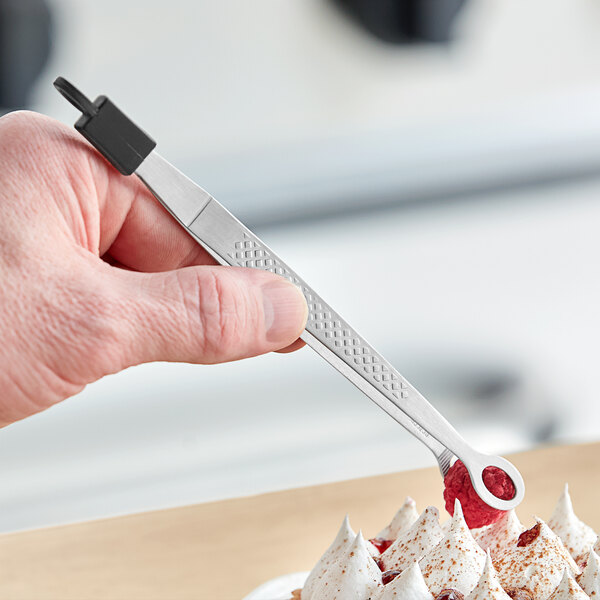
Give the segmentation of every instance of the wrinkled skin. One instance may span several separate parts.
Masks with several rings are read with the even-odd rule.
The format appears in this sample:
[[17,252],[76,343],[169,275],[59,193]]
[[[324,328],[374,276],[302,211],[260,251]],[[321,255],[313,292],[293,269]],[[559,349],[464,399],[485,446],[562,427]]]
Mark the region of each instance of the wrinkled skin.
[[42,410],[81,391],[88,383],[135,364],[159,360],[214,363],[238,359],[280,349],[292,350],[302,345],[297,339],[306,321],[307,307],[298,289],[276,275],[256,270],[215,266],[213,259],[180,228],[135,177],[122,177],[73,130],[36,113],[18,112],[0,118],[0,423],[0,427]]

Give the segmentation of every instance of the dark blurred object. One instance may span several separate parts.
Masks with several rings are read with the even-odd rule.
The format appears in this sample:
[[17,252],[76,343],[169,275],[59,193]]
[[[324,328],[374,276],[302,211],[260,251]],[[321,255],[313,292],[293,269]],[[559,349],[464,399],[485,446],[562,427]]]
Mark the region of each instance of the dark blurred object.
[[46,63],[51,47],[51,16],[49,8],[45,0],[0,0],[0,107],[7,109],[17,109],[27,106],[31,88]]
[[378,38],[387,42],[402,43],[417,41],[436,42],[448,42],[451,37],[451,27],[455,17],[466,0],[333,0],[334,3],[340,6],[349,13],[364,27]]

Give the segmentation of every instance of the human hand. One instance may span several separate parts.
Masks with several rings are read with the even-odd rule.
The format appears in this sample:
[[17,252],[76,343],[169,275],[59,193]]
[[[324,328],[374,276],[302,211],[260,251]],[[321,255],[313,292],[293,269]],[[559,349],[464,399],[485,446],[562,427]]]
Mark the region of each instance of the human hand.
[[181,229],[136,177],[122,177],[76,132],[45,116],[19,111],[0,118],[0,362],[0,426],[22,419],[81,391],[88,383],[135,364],[161,360],[210,364],[235,360],[281,349],[292,350],[302,346],[298,339],[307,319],[307,306],[299,289],[281,277],[260,270],[215,266],[214,260]]

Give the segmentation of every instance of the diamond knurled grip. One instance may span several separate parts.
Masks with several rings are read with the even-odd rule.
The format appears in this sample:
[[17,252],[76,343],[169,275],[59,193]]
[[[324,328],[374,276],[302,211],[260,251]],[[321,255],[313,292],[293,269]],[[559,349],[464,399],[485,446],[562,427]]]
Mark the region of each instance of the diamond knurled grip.
[[309,313],[306,329],[332,350],[344,361],[362,367],[365,377],[373,380],[381,392],[398,400],[408,397],[408,384],[392,370],[391,366],[374,350],[313,291],[306,286],[299,277],[250,234],[244,234],[244,239],[235,243],[228,255],[233,265],[266,270],[284,277],[299,287],[305,296],[308,306]]

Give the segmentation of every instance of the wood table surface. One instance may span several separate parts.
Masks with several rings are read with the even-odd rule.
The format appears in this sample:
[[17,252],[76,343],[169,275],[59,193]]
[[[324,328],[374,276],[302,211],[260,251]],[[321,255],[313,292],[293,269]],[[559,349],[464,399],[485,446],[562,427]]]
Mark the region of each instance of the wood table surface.
[[[350,514],[352,527],[370,537],[386,525],[407,494],[416,499],[419,510],[431,503],[441,508],[442,482],[438,470],[430,468],[198,505],[0,536],[0,600],[93,600],[100,599],[147,600],[162,599],[239,600],[261,582],[285,573],[310,569],[333,538],[346,512]],[[589,525],[600,532],[600,443],[543,448],[514,455],[510,458],[521,471],[528,487],[526,497],[517,512],[522,521],[530,525],[534,514],[547,519],[567,480],[576,512]]]

